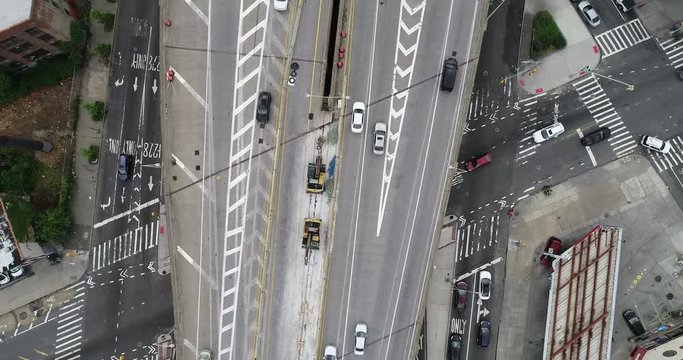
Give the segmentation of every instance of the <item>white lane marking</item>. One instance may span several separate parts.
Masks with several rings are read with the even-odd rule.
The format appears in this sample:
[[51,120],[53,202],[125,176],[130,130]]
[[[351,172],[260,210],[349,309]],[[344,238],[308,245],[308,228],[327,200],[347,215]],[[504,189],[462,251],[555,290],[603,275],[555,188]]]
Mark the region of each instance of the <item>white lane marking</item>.
[[[590,146],[585,146],[585,148],[594,167],[598,166],[597,165],[597,164],[591,149]],[[580,139],[584,136],[581,130],[582,129],[577,128],[576,130],[578,135]]]
[[[473,275],[475,275],[475,277],[477,273],[503,261],[503,257],[499,257],[489,262],[484,264],[468,272],[461,275],[452,282],[456,283],[465,279]],[[476,284],[476,280],[475,278],[475,282]]]
[[518,202],[524,199],[525,199],[531,195],[527,194],[525,195],[524,195],[520,197],[515,201]]
[[531,191],[535,189],[535,185],[534,187],[530,187],[524,190],[523,193],[526,193]]
[[106,219],[93,225],[93,228],[98,228],[111,222],[127,216],[133,213],[155,204],[159,202],[159,198],[157,198],[137,206],[127,211]]
[[[424,0],[413,8],[405,0],[401,0],[401,8],[399,16],[399,21],[396,39],[396,46],[394,58],[394,68],[391,88],[393,94],[390,101],[390,112],[387,123],[387,131],[383,172],[380,196],[379,211],[377,225],[376,236],[379,236],[383,222],[383,218],[387,202],[389,197],[388,194],[393,177],[393,173],[400,142],[400,137],[406,109],[408,104],[413,75],[413,70],[416,60],[417,50],[421,37],[422,26],[418,28],[415,43],[415,50],[410,52],[411,56],[403,55],[410,58],[410,65],[403,71],[399,65],[399,51],[401,51],[401,37],[404,32],[401,26],[404,22],[403,17],[406,12],[412,16],[419,11],[419,23],[422,23],[424,18],[426,0]],[[402,81],[407,75],[407,80],[404,85],[404,89],[399,93],[396,87],[398,78],[398,74]],[[402,106],[397,110],[393,109],[397,99],[402,99]],[[392,127],[392,122],[395,118],[398,122],[398,130],[394,133]],[[391,141],[396,140],[392,150],[389,145],[393,142]]]
[[208,18],[195,3],[190,0],[184,0],[187,4],[197,15],[205,24],[210,25],[209,19]]
[[203,108],[207,109],[207,104],[205,100],[197,92],[180,74],[175,68],[171,67],[169,69],[173,70],[174,74],[173,78],[181,83],[192,96],[201,104]]
[[209,194],[203,183],[204,179],[203,178],[201,183],[199,183],[199,178],[188,168],[185,165],[175,154],[171,154],[171,156],[174,160],[176,163],[190,179],[192,183],[198,183],[196,184],[204,194],[206,196],[210,195]]

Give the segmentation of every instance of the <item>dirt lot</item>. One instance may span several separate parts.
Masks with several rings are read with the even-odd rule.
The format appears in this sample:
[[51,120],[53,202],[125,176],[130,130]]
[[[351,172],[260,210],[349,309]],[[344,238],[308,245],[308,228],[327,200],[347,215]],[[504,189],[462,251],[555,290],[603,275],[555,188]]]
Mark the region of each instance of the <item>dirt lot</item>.
[[36,153],[36,158],[42,163],[47,165],[61,173],[66,146],[70,140],[68,125],[69,104],[71,85],[71,78],[65,80],[59,85],[43,89],[30,94],[7,106],[0,108],[0,135],[11,136],[47,141],[53,144],[54,148],[50,153]]

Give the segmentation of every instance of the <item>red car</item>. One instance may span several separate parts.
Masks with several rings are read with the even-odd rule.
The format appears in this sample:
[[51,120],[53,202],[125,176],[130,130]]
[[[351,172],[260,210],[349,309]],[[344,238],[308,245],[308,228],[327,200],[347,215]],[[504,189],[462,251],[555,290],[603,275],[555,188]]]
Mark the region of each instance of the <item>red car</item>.
[[540,264],[546,266],[550,265],[555,258],[551,256],[546,255],[546,253],[560,256],[559,255],[560,253],[561,244],[561,240],[555,237],[550,237],[547,241],[543,253],[540,258]]
[[466,306],[467,300],[467,296],[468,284],[463,281],[461,281],[456,284],[456,297],[457,309],[463,310]]
[[487,164],[491,162],[492,161],[492,157],[491,153],[486,153],[486,154],[473,158],[470,160],[465,162],[465,166],[468,172],[471,172],[478,168]]

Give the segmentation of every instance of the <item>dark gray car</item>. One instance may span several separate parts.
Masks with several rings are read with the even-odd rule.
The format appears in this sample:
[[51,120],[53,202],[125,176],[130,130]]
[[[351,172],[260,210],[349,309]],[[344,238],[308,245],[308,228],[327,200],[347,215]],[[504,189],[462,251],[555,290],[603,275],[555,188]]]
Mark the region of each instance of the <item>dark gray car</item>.
[[632,310],[625,310],[622,315],[627,324],[629,328],[635,336],[639,336],[645,333],[645,330],[641,322],[636,313]]
[[269,122],[270,113],[271,95],[268,91],[264,91],[259,94],[257,107],[256,114],[256,119],[259,123],[264,125]]
[[452,91],[454,87],[455,81],[457,76],[458,66],[457,60],[453,57],[449,57],[444,61],[443,70],[441,76],[441,90],[448,91]]
[[129,168],[129,156],[125,154],[120,154],[118,158],[118,175],[119,179],[123,181],[127,180],[128,176]]
[[581,140],[582,145],[586,146],[590,146],[600,142],[610,137],[612,132],[606,127],[602,127],[597,130],[584,136]]
[[486,348],[489,346],[491,337],[491,324],[488,320],[484,320],[480,322],[479,326],[479,330],[477,340],[478,344],[482,347]]

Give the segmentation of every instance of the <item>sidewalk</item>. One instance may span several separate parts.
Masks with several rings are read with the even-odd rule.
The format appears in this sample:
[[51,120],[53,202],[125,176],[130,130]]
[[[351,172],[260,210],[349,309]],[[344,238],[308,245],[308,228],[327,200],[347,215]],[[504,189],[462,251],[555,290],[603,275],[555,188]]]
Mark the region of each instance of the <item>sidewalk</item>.
[[[550,91],[575,79],[581,75],[581,69],[587,66],[593,69],[597,66],[601,58],[599,47],[574,8],[574,3],[567,1],[545,0],[527,0],[525,3],[520,50],[519,72],[517,76],[517,83],[522,90],[530,94],[538,94]],[[532,24],[535,13],[546,10],[552,15],[567,41],[567,45],[564,49],[560,50],[537,61],[530,59],[528,55],[531,46]]]
[[666,39],[670,37],[670,28],[673,23],[683,21],[683,1],[677,0],[642,0],[636,2],[643,5],[636,6],[634,10],[644,25],[651,35],[660,39]]
[[454,234],[454,226],[448,226],[442,229],[438,246],[434,254],[433,268],[430,276],[427,296],[426,311],[426,318],[428,322],[428,327],[424,334],[426,343],[426,355],[425,359],[443,359],[447,356],[446,351],[446,344],[448,343],[450,314],[452,290],[451,278],[454,265],[456,242],[453,238]]
[[[98,164],[90,164],[85,157],[81,155],[81,149],[94,145],[100,145],[102,136],[102,122],[93,121],[87,111],[83,108],[82,104],[99,100],[106,101],[107,82],[109,67],[101,64],[92,50],[97,43],[112,43],[113,32],[105,33],[101,24],[92,21],[90,30],[91,34],[84,66],[75,75],[71,96],[80,96],[79,120],[76,127],[73,170],[75,179],[72,194],[71,210],[73,226],[72,238],[66,241],[63,261],[51,266],[48,260],[42,259],[30,265],[33,275],[25,278],[13,285],[3,289],[0,295],[0,314],[16,311],[25,305],[52,294],[79,281],[88,267],[90,241],[93,219],[98,171]],[[105,0],[91,0],[92,9],[116,13],[116,3],[110,3]],[[42,252],[36,243],[20,244],[27,252]]]

